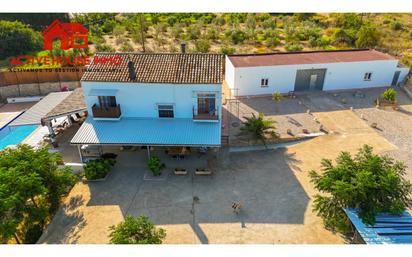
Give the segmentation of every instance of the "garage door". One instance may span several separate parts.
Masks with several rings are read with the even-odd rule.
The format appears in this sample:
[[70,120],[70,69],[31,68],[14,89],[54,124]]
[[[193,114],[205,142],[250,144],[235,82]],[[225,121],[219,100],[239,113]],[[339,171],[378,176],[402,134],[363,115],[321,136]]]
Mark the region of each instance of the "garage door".
[[323,88],[323,85],[326,72],[326,69],[306,69],[302,70],[297,70],[297,71],[294,90],[297,91],[320,90],[324,89]]

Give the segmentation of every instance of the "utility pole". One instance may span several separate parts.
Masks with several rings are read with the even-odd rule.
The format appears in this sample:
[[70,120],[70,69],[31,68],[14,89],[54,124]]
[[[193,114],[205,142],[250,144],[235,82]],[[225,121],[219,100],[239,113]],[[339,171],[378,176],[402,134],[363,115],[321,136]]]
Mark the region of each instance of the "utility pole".
[[140,24],[141,36],[141,40],[143,51],[144,53],[145,51],[145,45],[144,30],[144,15],[142,12],[140,15]]

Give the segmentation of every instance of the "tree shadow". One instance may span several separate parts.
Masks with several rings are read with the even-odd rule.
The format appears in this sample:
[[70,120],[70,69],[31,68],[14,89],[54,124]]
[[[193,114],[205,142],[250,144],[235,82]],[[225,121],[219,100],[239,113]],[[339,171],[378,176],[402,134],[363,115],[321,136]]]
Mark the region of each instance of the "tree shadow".
[[53,219],[38,241],[38,243],[57,244],[77,243],[80,237],[80,233],[87,223],[82,212],[78,208],[84,204],[84,198],[80,195],[76,195],[78,196],[71,197],[68,202],[60,206]]

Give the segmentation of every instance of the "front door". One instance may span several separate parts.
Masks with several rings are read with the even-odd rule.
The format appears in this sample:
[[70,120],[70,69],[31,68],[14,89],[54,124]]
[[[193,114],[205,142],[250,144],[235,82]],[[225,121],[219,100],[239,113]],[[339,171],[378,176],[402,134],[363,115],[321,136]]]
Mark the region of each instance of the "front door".
[[294,91],[300,91],[319,90],[323,90],[323,85],[325,77],[326,71],[326,69],[305,69],[301,70],[297,70],[296,76],[295,83]]
[[396,71],[394,74],[392,82],[392,84],[390,85],[395,86],[397,85],[400,74],[400,71]]

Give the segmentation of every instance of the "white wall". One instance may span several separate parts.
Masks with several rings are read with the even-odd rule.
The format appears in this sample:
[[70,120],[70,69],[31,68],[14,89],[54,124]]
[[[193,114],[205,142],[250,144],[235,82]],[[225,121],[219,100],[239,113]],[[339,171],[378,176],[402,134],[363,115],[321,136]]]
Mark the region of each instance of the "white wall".
[[[390,86],[395,72],[397,69],[398,60],[383,60],[379,61],[354,62],[319,64],[310,64],[288,65],[251,67],[239,67],[235,68],[233,79],[226,76],[232,76],[231,73],[226,73],[225,80],[233,81],[233,87],[238,89],[238,96],[269,94],[277,91],[283,93],[287,93],[294,90],[297,69],[327,69],[324,82],[323,90],[336,90],[362,88],[379,87]],[[262,88],[260,84],[262,78],[269,78],[269,87]],[[364,81],[364,75],[367,71],[373,73],[371,81]],[[403,72],[407,72],[403,70],[400,78],[403,78]],[[228,58],[226,63],[231,62]]]
[[121,107],[122,117],[158,117],[157,104],[174,104],[174,110],[175,118],[192,118],[193,114],[192,110],[196,100],[194,92],[216,92],[217,98],[216,102],[219,112],[221,112],[221,84],[215,84],[152,84],[130,83],[96,82],[81,82],[89,114],[91,112],[91,107],[98,102],[98,96],[88,96],[91,89],[117,89],[116,100]]
[[[230,61],[227,55],[225,58],[225,80],[227,83],[230,89],[233,89],[235,84],[235,69],[233,65]],[[233,91],[232,92],[233,94]]]

